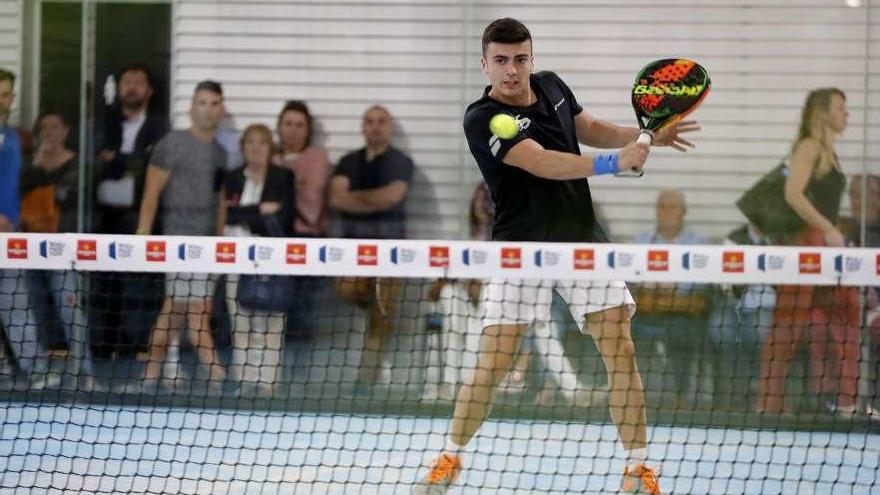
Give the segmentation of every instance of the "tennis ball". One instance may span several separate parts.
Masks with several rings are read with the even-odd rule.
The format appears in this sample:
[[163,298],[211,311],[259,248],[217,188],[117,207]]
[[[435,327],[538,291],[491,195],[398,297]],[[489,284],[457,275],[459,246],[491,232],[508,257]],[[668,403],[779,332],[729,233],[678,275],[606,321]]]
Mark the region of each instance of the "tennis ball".
[[519,128],[515,118],[507,114],[497,114],[490,119],[489,128],[492,133],[502,139],[512,139],[517,135]]

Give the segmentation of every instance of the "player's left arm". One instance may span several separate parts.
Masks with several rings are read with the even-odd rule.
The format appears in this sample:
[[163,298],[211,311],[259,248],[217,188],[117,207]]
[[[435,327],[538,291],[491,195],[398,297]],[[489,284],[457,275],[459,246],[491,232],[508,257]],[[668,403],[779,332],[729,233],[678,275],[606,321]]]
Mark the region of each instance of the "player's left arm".
[[[599,149],[620,148],[637,138],[640,132],[637,127],[623,127],[595,117],[584,109],[574,118],[578,141],[582,144]],[[652,144],[656,146],[669,146],[676,150],[684,152],[688,147],[693,148],[694,144],[682,137],[681,134],[697,131],[700,127],[695,120],[682,121],[658,131],[655,135]]]
[[639,129],[634,127],[623,127],[595,117],[585,110],[582,110],[574,119],[578,141],[582,144],[595,148],[602,149],[611,149],[622,148],[628,143],[637,139],[639,134]]

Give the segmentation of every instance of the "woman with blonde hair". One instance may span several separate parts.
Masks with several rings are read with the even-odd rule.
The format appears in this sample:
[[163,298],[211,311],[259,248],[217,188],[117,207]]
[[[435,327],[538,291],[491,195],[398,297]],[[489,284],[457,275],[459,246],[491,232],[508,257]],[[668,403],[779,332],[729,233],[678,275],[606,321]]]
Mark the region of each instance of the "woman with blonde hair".
[[[779,286],[772,327],[763,348],[760,388],[757,407],[760,412],[775,413],[791,413],[790,405],[786,403],[785,387],[791,362],[801,344],[809,342],[811,364],[812,386],[823,406],[833,413],[850,416],[856,413],[859,364],[859,305],[858,292],[852,288],[807,286]],[[785,187],[785,200],[805,224],[802,229],[789,235],[789,245],[804,246],[845,246],[845,239],[837,226],[841,201],[846,185],[846,179],[835,151],[835,140],[846,128],[848,115],[845,94],[838,88],[822,88],[810,92],[804,105],[797,138],[793,145]]]

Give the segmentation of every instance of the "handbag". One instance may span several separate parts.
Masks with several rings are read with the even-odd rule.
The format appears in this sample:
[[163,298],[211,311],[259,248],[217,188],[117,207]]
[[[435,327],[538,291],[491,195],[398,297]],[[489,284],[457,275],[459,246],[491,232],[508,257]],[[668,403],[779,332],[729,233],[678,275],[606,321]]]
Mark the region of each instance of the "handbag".
[[[749,221],[754,226],[768,239],[775,244],[787,244],[790,239],[801,232],[806,225],[802,218],[794,211],[785,199],[785,185],[789,172],[786,156],[781,163],[759,180],[738,199],[736,205]],[[809,191],[805,191],[808,201],[813,202],[812,195]]]
[[242,274],[238,280],[237,298],[238,304],[249,310],[257,310],[286,313],[292,311],[295,307],[295,277],[282,275]]
[[57,233],[59,228],[60,212],[56,202],[55,185],[50,184],[33,188],[25,194],[20,203],[20,221],[22,232]]

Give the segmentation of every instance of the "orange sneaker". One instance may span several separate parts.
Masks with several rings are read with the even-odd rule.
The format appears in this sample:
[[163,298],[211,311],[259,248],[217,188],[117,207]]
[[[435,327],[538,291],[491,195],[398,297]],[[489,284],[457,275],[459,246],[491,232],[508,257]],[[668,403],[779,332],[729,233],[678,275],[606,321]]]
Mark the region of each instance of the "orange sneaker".
[[413,495],[441,495],[446,493],[449,488],[459,477],[462,467],[459,456],[447,453],[443,453],[434,462],[428,475],[418,483],[413,491]]
[[647,495],[661,495],[657,473],[654,469],[649,468],[643,464],[639,464],[633,467],[627,467],[624,472],[621,489],[625,493]]

